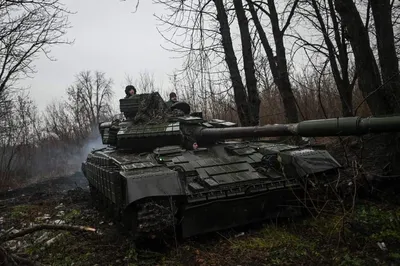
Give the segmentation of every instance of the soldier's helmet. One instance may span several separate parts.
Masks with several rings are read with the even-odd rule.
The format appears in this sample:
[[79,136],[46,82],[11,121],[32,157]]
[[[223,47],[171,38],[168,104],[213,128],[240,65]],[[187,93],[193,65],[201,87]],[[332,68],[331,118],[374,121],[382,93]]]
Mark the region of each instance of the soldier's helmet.
[[134,94],[136,94],[137,93],[136,88],[132,85],[127,85],[125,89],[125,91],[126,95],[130,95],[129,91],[130,92],[132,90],[134,90]]

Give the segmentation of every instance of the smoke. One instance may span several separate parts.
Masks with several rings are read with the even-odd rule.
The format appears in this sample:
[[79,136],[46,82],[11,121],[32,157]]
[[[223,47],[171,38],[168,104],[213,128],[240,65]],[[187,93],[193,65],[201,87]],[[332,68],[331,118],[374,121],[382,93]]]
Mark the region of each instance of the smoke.
[[81,170],[81,165],[86,159],[89,153],[93,150],[103,148],[107,145],[103,145],[101,136],[99,131],[98,128],[93,128],[95,129],[92,129],[91,133],[86,140],[83,145],[79,148],[72,154],[71,155],[68,162],[70,169],[76,172]]
[[93,128],[90,134],[84,141],[79,144],[69,141],[68,142],[61,140],[55,136],[54,137],[48,136],[45,141],[35,148],[31,170],[32,176],[30,180],[26,180],[28,184],[39,183],[46,180],[50,180],[59,179],[58,184],[59,189],[64,190],[72,189],[78,186],[83,188],[87,186],[87,180],[81,171],[81,165],[86,159],[89,153],[94,149],[106,147],[102,142],[101,136],[98,128]]

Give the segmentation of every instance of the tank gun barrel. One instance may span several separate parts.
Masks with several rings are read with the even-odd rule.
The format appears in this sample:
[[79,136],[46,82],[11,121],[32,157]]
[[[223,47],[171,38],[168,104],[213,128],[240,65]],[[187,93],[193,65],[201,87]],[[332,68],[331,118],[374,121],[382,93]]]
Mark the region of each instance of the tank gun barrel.
[[234,138],[257,137],[299,136],[306,137],[344,136],[357,135],[361,135],[371,133],[398,132],[400,131],[400,116],[386,116],[384,117],[370,117],[366,118],[356,117],[345,117],[326,119],[311,120],[290,124],[274,124],[262,126],[225,128],[203,128],[196,132],[196,139],[202,139],[213,140]]

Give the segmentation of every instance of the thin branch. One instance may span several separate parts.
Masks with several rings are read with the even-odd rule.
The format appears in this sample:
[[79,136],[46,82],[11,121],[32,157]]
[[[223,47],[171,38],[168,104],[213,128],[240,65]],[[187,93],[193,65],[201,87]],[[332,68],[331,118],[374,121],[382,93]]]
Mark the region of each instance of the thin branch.
[[76,231],[96,232],[96,228],[84,226],[64,225],[43,224],[37,225],[30,228],[26,229],[23,230],[13,234],[0,236],[0,243],[3,243],[21,237],[25,236],[25,235],[33,233],[37,231],[46,230],[55,230]]

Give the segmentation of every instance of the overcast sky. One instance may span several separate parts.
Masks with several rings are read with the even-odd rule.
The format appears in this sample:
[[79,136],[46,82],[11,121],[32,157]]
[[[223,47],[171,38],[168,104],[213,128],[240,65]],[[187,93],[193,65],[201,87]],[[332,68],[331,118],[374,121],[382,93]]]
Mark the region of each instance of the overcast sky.
[[70,11],[77,12],[69,17],[72,28],[68,30],[67,38],[76,42],[72,45],[64,45],[53,48],[51,55],[56,58],[56,62],[49,60],[43,56],[35,62],[37,72],[33,79],[24,80],[22,85],[31,87],[30,94],[42,111],[49,101],[65,96],[65,90],[74,80],[74,75],[83,70],[99,70],[105,72],[107,76],[114,79],[115,101],[124,96],[125,78],[127,74],[134,78],[138,77],[139,73],[147,70],[154,75],[157,82],[167,89],[169,84],[168,74],[172,73],[173,69],[181,66],[180,62],[172,57],[176,55],[165,50],[159,45],[166,44],[156,29],[157,21],[153,14],[159,14],[164,10],[158,5],[153,5],[151,0],[140,1],[139,10],[134,14],[136,0],[128,0],[124,2],[117,0],[63,0]]

